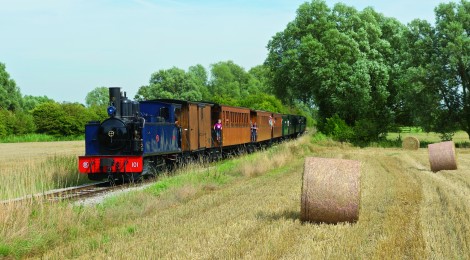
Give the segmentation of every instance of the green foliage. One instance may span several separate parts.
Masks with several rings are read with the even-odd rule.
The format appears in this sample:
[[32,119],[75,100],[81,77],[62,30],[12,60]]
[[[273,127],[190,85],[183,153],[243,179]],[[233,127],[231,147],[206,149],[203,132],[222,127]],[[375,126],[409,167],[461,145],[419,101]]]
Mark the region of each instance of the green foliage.
[[189,67],[188,72],[174,67],[168,70],[161,70],[152,74],[149,86],[143,86],[139,89],[135,99],[142,100],[161,98],[178,99],[196,101],[208,101],[233,106],[240,106],[258,110],[263,110],[284,113],[290,112],[279,99],[270,93],[269,81],[268,79],[269,73],[268,68],[262,65],[258,66],[247,72],[240,66],[231,61],[215,63],[211,65],[211,77],[209,81],[208,77],[208,73],[202,65],[198,65]]
[[240,66],[236,64],[231,61],[225,62],[219,62],[211,65],[211,79],[209,83],[209,92],[216,96],[227,97],[231,97],[235,99],[240,99],[243,91],[248,91],[248,89],[250,78],[249,74]]
[[13,134],[16,135],[22,135],[32,133],[36,130],[36,127],[34,123],[34,119],[32,115],[29,113],[19,111],[15,113],[14,119],[12,119],[13,123]]
[[103,87],[98,87],[89,92],[86,96],[85,101],[86,105],[89,107],[95,106],[96,107],[102,107],[106,108],[109,104],[109,88],[102,86]]
[[92,106],[87,108],[87,111],[88,109],[92,120],[102,121],[109,117],[109,116],[107,113],[107,106]]
[[271,77],[269,69],[266,65],[259,65],[250,69],[248,72],[253,79],[252,84],[257,84],[257,86],[258,90],[264,93],[270,94],[274,94],[272,87],[271,81]]
[[15,111],[21,108],[22,104],[22,97],[19,89],[16,85],[15,81],[12,79],[10,79],[10,75],[7,73],[5,64],[0,63],[0,109]]
[[44,103],[38,106],[32,111],[35,123],[37,127],[37,132],[40,133],[51,134],[49,135],[58,136],[63,135],[65,131],[61,131],[65,122],[66,115],[59,104],[54,102],[50,102],[48,103]]
[[178,99],[194,101],[202,100],[204,94],[207,94],[206,86],[203,84],[205,81],[205,69],[201,66],[190,67],[190,72],[185,72],[184,70],[174,67],[167,70],[161,70],[152,74],[150,81],[150,85],[139,88],[135,98],[138,100],[144,100],[161,98],[168,99]]
[[257,94],[256,94],[248,96],[247,98],[243,99],[239,102],[240,106],[250,108],[256,110],[261,110],[280,113],[288,113],[287,109],[285,108],[279,99],[272,95],[261,93]]
[[37,106],[40,104],[49,102],[53,102],[55,101],[51,99],[46,96],[37,96],[25,95],[23,98],[23,110],[27,111],[31,111]]
[[11,135],[21,135],[34,132],[35,130],[35,126],[33,121],[33,117],[29,114],[21,111],[21,110],[14,112],[7,110],[0,109],[0,137],[5,137]]
[[442,3],[435,8],[436,20],[436,26],[434,27],[426,21],[414,20],[408,26],[408,32],[404,35],[409,51],[409,56],[405,61],[406,69],[406,81],[410,87],[409,91],[410,97],[405,104],[409,109],[415,119],[415,123],[421,126],[427,131],[433,131],[438,132],[447,139],[458,129],[462,129],[470,134],[470,27],[469,23],[470,17],[470,1],[463,0],[458,3]]
[[380,131],[381,125],[373,119],[362,119],[357,121],[353,129],[354,133],[354,137],[353,141],[356,145],[365,146],[369,144],[369,143],[373,141],[374,142],[379,140],[383,138],[381,129]]
[[370,118],[380,121],[381,128],[359,128],[375,130],[367,135],[369,139],[375,139],[393,123],[395,106],[395,95],[401,86],[401,71],[395,68],[404,50],[399,37],[406,28],[394,19],[387,18],[368,7],[361,12],[342,4],[336,4],[332,10],[322,0],[315,0],[298,7],[296,18],[288,24],[285,30],[276,34],[268,44],[269,53],[265,63],[272,73],[272,82],[276,96],[291,104],[298,100],[307,103],[313,102],[318,109],[320,120],[324,121],[336,114],[349,125],[355,125],[357,121]]
[[318,124],[316,119],[319,117],[317,116],[318,112],[314,107],[310,106],[303,102],[297,101],[298,102],[294,102],[290,108],[288,113],[291,114],[301,115],[305,117],[306,117],[308,127],[312,127]]
[[346,124],[346,122],[337,115],[334,115],[334,116],[326,119],[326,122],[323,127],[323,132],[327,135],[333,138],[334,140],[343,142],[352,140],[354,136],[354,133],[352,128]]
[[82,105],[78,103],[66,103],[60,104],[51,102],[49,103],[44,103],[36,107],[32,112],[37,129],[37,132],[55,136],[77,136],[83,134],[85,125],[88,121],[100,119],[97,115],[90,110],[87,109]]

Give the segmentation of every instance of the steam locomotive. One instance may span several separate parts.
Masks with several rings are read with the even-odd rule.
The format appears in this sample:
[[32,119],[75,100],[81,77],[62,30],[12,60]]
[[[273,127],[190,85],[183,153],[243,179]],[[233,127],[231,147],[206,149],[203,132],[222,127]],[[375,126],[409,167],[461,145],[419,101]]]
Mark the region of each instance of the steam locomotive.
[[[263,111],[251,110],[247,108],[229,106],[208,102],[196,102],[168,99],[159,99],[136,102],[127,98],[118,87],[109,88],[109,106],[107,110],[109,117],[104,122],[92,121],[85,126],[85,156],[79,156],[78,164],[79,172],[87,175],[90,180],[136,180],[148,175],[154,175],[164,168],[188,161],[193,158],[202,156],[215,159],[244,150],[251,151],[281,140],[296,137],[304,133],[306,126],[306,119],[302,116],[281,114]],[[220,119],[222,123],[221,137],[217,140],[213,126]]]

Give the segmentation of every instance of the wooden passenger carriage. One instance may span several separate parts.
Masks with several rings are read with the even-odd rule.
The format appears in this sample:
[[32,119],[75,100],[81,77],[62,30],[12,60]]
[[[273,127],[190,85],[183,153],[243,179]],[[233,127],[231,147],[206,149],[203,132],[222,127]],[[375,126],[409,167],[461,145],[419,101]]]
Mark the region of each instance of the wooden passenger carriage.
[[211,110],[212,104],[200,102],[194,102],[177,100],[167,99],[159,99],[158,101],[177,104],[181,104],[181,108],[176,108],[175,115],[175,123],[180,127],[181,137],[181,149],[183,152],[196,151],[211,148],[213,145],[211,133]]
[[249,143],[251,134],[250,119],[250,109],[246,108],[228,106],[224,105],[215,104],[212,109],[212,126],[216,123],[218,119],[222,119],[222,139],[220,143],[217,142],[215,138],[215,132],[213,135],[213,139],[215,140],[214,145],[218,147],[223,146],[229,146],[242,144]]

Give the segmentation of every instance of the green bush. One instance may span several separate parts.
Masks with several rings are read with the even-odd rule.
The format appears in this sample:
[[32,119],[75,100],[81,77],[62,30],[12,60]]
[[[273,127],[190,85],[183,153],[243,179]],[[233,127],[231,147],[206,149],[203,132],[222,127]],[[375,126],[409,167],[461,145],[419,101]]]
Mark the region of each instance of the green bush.
[[332,137],[334,140],[343,142],[347,141],[351,141],[354,137],[354,133],[353,128],[347,125],[347,123],[336,114],[335,115],[331,117],[326,119],[326,123],[323,126],[323,130],[326,135]]
[[29,114],[18,110],[14,112],[7,110],[2,109],[0,112],[0,137],[3,137],[11,135],[21,135],[35,132],[35,125],[33,121],[33,117]]
[[56,136],[77,136],[83,134],[85,125],[88,121],[95,120],[99,120],[100,116],[95,113],[90,109],[85,108],[83,105],[76,103],[66,103],[60,104],[53,102],[39,104],[33,111],[34,121],[37,127],[37,133],[41,133]]

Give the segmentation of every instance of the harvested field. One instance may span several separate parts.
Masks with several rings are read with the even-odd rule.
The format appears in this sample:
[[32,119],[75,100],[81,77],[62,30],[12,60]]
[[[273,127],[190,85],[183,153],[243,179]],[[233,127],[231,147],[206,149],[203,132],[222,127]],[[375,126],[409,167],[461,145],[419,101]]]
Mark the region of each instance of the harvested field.
[[83,154],[85,150],[84,141],[66,141],[62,142],[43,142],[21,143],[0,143],[0,174],[10,172],[8,171],[17,169],[21,167],[21,162],[32,162],[36,163],[45,161],[52,156],[58,155],[62,155],[66,156],[71,155],[77,156]]
[[[97,214],[103,222],[118,218],[118,226],[102,226],[93,230],[86,229],[86,224],[77,222],[78,230],[83,230],[77,238],[55,245],[38,256],[48,258],[136,258],[231,259],[236,258],[269,259],[285,258],[290,259],[369,259],[405,258],[412,259],[445,259],[466,258],[470,252],[470,203],[468,199],[470,192],[470,151],[457,149],[460,168],[455,171],[442,171],[436,174],[430,171],[427,150],[421,149],[412,152],[399,149],[382,149],[372,148],[360,149],[345,147],[325,147],[313,145],[309,149],[313,155],[319,157],[347,159],[362,161],[361,203],[358,223],[333,225],[305,223],[300,222],[300,205],[303,165],[303,159],[294,160],[267,173],[249,177],[242,177],[220,188],[198,190],[187,186],[164,194],[150,202],[147,196],[140,193],[128,197],[129,205],[116,203],[113,208],[101,208]],[[116,211],[131,207],[133,205],[134,214]],[[183,200],[175,200],[178,194],[187,194]],[[89,216],[83,213],[81,219],[90,223]]]

